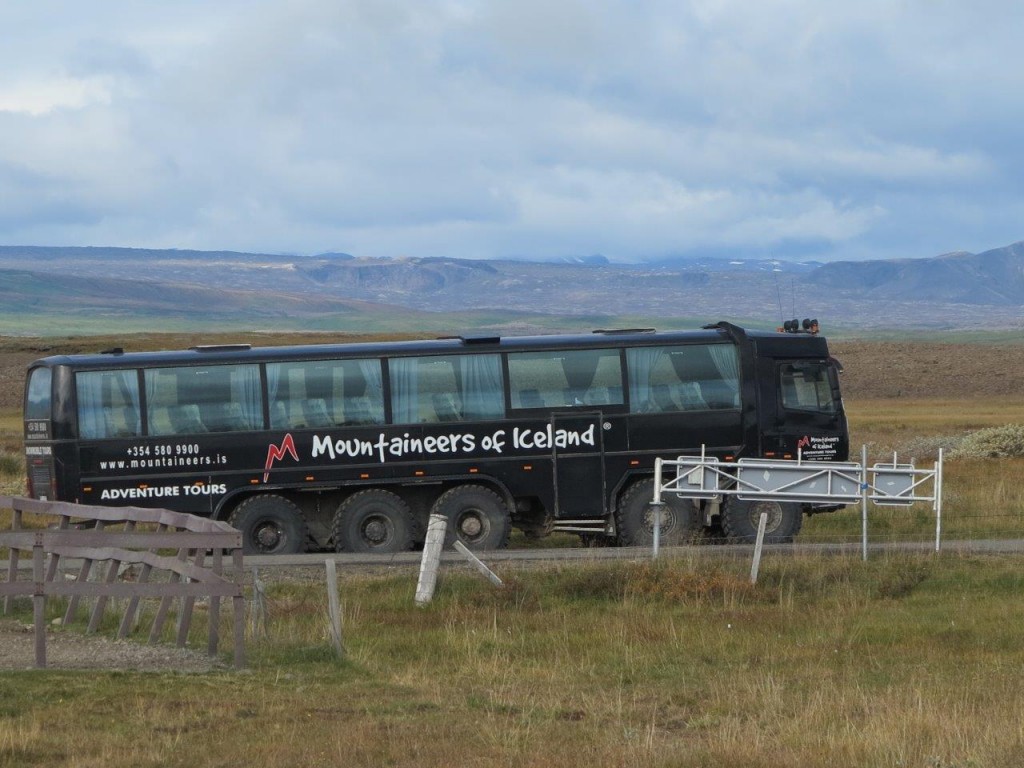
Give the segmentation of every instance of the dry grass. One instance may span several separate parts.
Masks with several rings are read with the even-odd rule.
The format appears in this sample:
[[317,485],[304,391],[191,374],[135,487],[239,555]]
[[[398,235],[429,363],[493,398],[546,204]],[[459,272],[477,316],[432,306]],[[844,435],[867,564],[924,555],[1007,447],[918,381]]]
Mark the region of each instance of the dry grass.
[[942,435],[960,435],[973,430],[1015,423],[1024,423],[1024,398],[1001,398],[964,400],[895,398],[858,400],[846,403],[851,433],[851,447],[859,453],[860,446],[866,444],[871,455],[880,459],[889,458],[893,449],[903,454],[907,445],[922,437]]
[[1014,559],[898,556],[872,560],[785,558],[765,561],[757,587],[745,583],[746,564],[703,559],[503,572],[509,586],[499,592],[474,576],[446,574],[434,603],[423,610],[412,605],[414,575],[342,578],[348,659],[335,659],[325,632],[326,595],[322,584],[271,583],[269,635],[250,642],[251,672],[206,675],[29,673],[0,676],[0,763],[13,765],[122,766],[230,765],[391,766],[476,765],[549,766],[636,765],[667,766],[1016,766],[1024,756],[1024,652],[1019,641],[1024,580]]
[[[757,587],[748,584],[749,562],[720,562],[710,554],[685,560],[502,571],[508,587],[498,592],[474,576],[446,573],[434,604],[423,610],[413,607],[414,575],[342,576],[347,659],[337,660],[328,641],[326,595],[321,582],[283,582],[264,572],[271,589],[268,635],[248,639],[252,671],[199,676],[132,673],[23,672],[0,675],[0,765],[25,766],[419,766],[753,766],[801,768],[828,764],[922,768],[1011,768],[1024,762],[1024,648],[1020,641],[1024,582],[1018,558],[888,555],[862,562],[857,558],[767,557]],[[872,461],[885,460],[918,440],[1024,421],[1024,402],[1008,399],[972,400],[849,400],[853,447],[868,443]],[[950,537],[1024,536],[1024,459],[947,461],[944,529]],[[916,508],[872,511],[872,539],[927,539],[935,528],[931,510]],[[859,510],[809,519],[800,539],[859,537]],[[20,439],[20,418],[0,415],[0,446],[10,451]],[[0,474],[0,483],[21,484],[21,478]],[[200,648],[205,629],[199,620],[194,631]]]

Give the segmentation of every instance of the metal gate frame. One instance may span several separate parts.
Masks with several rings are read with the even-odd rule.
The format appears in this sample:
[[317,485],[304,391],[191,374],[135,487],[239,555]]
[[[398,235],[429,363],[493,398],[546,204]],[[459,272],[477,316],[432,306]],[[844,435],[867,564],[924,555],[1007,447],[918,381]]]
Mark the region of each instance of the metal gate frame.
[[653,505],[661,506],[663,494],[668,493],[683,498],[721,501],[724,496],[734,496],[746,500],[768,500],[828,505],[862,504],[864,552],[866,558],[867,505],[869,501],[878,506],[908,506],[915,503],[931,503],[936,517],[935,549],[939,552],[941,536],[943,457],[941,449],[933,469],[919,468],[912,463],[901,463],[894,452],[892,462],[867,465],[867,449],[864,445],[861,462],[805,461],[800,456],[795,460],[776,460],[746,457],[735,462],[722,462],[718,458],[707,456],[703,447],[700,456],[680,456],[675,459],[656,459]]

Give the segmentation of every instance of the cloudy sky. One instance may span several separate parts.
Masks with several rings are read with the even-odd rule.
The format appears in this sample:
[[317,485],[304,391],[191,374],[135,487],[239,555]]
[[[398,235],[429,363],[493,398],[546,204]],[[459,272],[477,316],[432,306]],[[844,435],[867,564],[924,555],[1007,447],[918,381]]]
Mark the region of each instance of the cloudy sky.
[[988,0],[763,0],[294,0],[142,1],[0,0],[0,244],[124,246],[240,250],[305,254],[336,250],[363,256],[535,257],[596,254],[626,261],[677,254],[822,259],[920,257],[956,250],[981,251],[1024,239],[1024,6]]

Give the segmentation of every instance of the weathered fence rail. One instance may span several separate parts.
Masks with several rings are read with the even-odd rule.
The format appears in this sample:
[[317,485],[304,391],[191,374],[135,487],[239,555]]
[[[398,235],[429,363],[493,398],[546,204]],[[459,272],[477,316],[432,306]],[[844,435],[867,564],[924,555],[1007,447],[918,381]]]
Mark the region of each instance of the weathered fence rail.
[[[12,509],[11,529],[0,533],[0,546],[10,549],[7,580],[0,583],[4,614],[9,611],[12,599],[25,596],[33,598],[36,667],[46,667],[45,601],[51,597],[68,597],[64,624],[74,621],[82,598],[93,598],[87,633],[97,631],[110,598],[128,598],[116,637],[125,638],[134,630],[141,598],[161,598],[150,629],[149,642],[157,642],[163,634],[174,603],[178,601],[176,645],[186,645],[196,598],[209,598],[207,652],[212,656],[218,652],[221,598],[231,598],[233,607],[234,666],[244,667],[244,602],[241,533],[222,522],[171,511],[126,507],[100,507],[0,496],[0,509]],[[26,514],[56,518],[48,527],[25,526]],[[71,560],[82,561],[74,578],[67,580],[59,564]],[[31,580],[20,579],[22,552],[32,557]],[[233,582],[224,576],[224,555],[232,559]],[[118,577],[137,566],[133,581]]]

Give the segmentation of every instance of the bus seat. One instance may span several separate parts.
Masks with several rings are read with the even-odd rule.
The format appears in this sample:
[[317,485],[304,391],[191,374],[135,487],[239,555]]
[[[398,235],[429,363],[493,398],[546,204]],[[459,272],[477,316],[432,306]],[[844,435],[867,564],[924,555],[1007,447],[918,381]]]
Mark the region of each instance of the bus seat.
[[344,422],[348,424],[369,424],[382,422],[382,416],[375,417],[369,398],[362,396],[353,396],[345,399]]
[[243,431],[252,429],[252,426],[244,416],[240,403],[231,402],[213,406],[204,420],[211,431]]
[[652,393],[653,406],[652,410],[662,412],[678,411],[680,408],[674,400],[667,385],[663,384],[658,384],[651,387]]
[[563,389],[564,406],[565,405],[570,407],[584,405],[587,394],[583,391],[572,387]]
[[170,417],[170,422],[173,428],[173,433],[182,434],[206,432],[207,430],[201,419],[198,405],[192,404],[180,405],[168,409]]
[[149,434],[154,435],[169,435],[174,434],[175,430],[171,421],[170,412],[168,408],[157,408],[151,410],[148,416],[149,430]]
[[320,427],[331,426],[333,422],[328,412],[325,400],[320,398],[307,400],[304,409],[306,416],[306,421],[308,426],[313,427]]
[[545,405],[537,389],[531,388],[521,389],[519,393],[520,407],[525,408],[543,408]]
[[705,410],[709,407],[701,395],[701,391],[697,384],[692,382],[685,382],[680,384],[679,390],[682,403],[684,410]]
[[120,437],[133,436],[139,434],[138,425],[138,416],[134,409],[127,407],[106,409],[104,415],[106,430],[106,437]]
[[435,393],[432,397],[433,407],[439,421],[444,422],[462,420],[451,394],[444,393]]
[[699,386],[702,398],[706,403],[709,408],[714,409],[734,408],[739,406],[739,393],[731,388],[724,382],[719,380],[717,381],[705,381],[700,383]]

